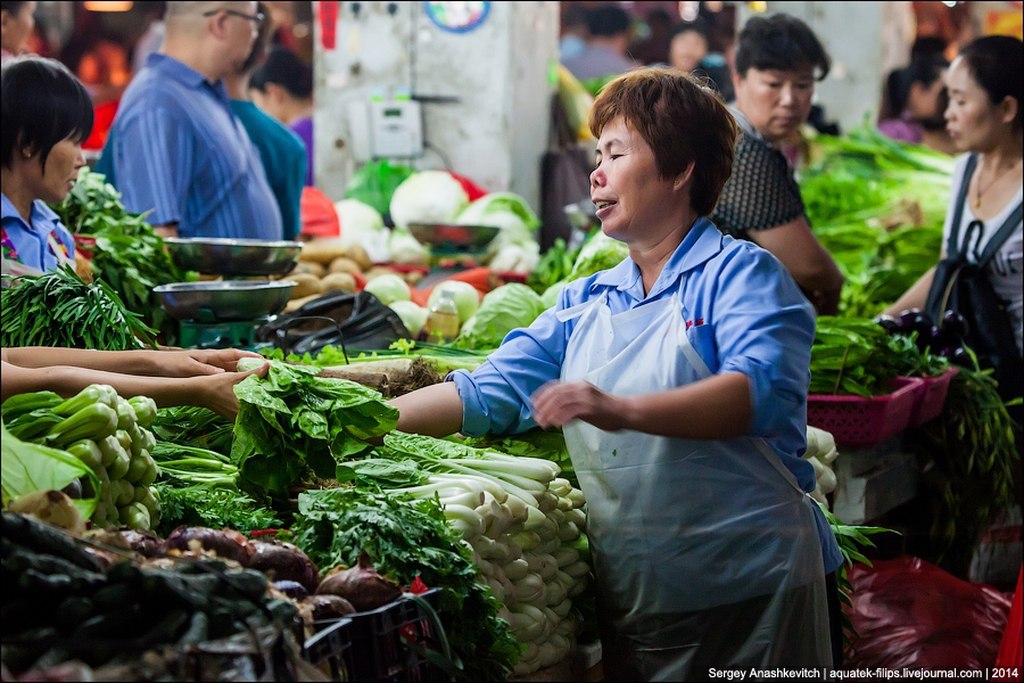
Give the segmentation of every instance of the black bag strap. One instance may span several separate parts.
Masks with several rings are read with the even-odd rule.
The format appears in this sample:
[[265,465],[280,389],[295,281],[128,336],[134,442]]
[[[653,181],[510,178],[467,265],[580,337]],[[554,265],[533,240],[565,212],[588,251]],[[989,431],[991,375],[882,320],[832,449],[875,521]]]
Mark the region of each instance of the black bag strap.
[[[967,160],[962,182],[958,192],[950,233],[947,243],[947,254],[948,258],[955,260],[965,256],[967,249],[967,244],[973,236],[973,232],[969,227],[962,244],[958,241],[969,184],[977,164],[978,154],[971,154]],[[1018,205],[988,242],[985,248],[977,258],[977,265],[978,269],[984,269],[995,254],[1012,233],[1014,229],[1024,216],[1024,204],[1018,203]],[[981,239],[980,233],[976,241]]]
[[962,223],[963,212],[966,201],[969,185],[978,161],[978,154],[971,154],[967,160],[961,184],[958,190],[950,232],[947,242],[947,257],[953,259],[960,257],[963,253],[958,242],[960,228]]
[[978,259],[978,268],[984,268],[1002,245],[1007,240],[1018,224],[1024,217],[1024,204],[1019,203],[996,233],[991,238]]

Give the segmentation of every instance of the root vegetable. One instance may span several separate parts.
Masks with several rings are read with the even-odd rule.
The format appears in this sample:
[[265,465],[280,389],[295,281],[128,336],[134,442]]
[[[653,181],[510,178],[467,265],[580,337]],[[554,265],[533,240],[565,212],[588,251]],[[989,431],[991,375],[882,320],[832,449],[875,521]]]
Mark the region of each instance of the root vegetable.
[[400,597],[401,591],[399,585],[376,572],[365,552],[361,552],[356,567],[334,570],[322,581],[317,589],[317,594],[337,595],[346,599],[360,612],[378,608]]
[[272,540],[268,541],[251,541],[254,552],[247,566],[265,573],[273,580],[278,581],[286,580],[300,583],[310,593],[315,592],[320,582],[319,572],[305,553],[295,545],[279,541]]
[[163,544],[164,551],[171,550],[184,551],[202,549],[215,552],[219,557],[230,559],[238,562],[244,566],[248,566],[255,551],[254,547],[244,535],[237,531],[228,529],[218,530],[202,527],[180,526],[172,531]]

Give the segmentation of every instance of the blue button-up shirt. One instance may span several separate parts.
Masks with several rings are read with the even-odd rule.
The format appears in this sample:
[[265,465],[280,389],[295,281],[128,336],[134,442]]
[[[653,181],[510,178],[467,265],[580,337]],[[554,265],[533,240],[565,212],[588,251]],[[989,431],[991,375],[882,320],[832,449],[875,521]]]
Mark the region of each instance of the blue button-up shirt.
[[31,225],[25,222],[6,195],[2,195],[2,225],[7,238],[17,253],[19,262],[42,272],[48,272],[56,269],[59,262],[57,256],[50,247],[49,240],[51,233],[67,250],[69,258],[74,259],[74,240],[71,234],[61,222],[58,216],[45,202],[39,200],[33,201],[30,219]]
[[147,220],[154,225],[177,223],[180,237],[221,237],[278,240],[282,238],[282,218],[256,148],[233,113],[223,83],[209,83],[203,76],[179,61],[162,54],[150,54],[144,69],[135,77],[125,93],[111,131],[112,144],[103,153],[112,155],[113,174],[126,209],[135,212],[152,211]]
[[[560,322],[554,313],[605,295],[613,315],[668,297],[678,298],[683,286],[682,299],[687,317],[701,326],[702,332],[691,337],[691,342],[712,373],[739,372],[749,377],[752,411],[749,435],[763,438],[807,492],[813,491],[816,482],[812,466],[802,458],[806,448],[806,397],[810,379],[810,351],[815,329],[814,311],[786,269],[771,253],[752,243],[721,234],[711,221],[700,217],[682,241],[645,298],[639,267],[629,258],[613,268],[567,285],[554,308],[542,314],[531,326],[511,331],[497,350],[475,372],[458,371],[452,374],[463,404],[463,434],[516,433],[537,426],[532,418],[530,396],[546,382],[558,379],[566,348],[577,321]],[[827,572],[835,569],[843,562],[834,538],[822,515],[817,515]]]

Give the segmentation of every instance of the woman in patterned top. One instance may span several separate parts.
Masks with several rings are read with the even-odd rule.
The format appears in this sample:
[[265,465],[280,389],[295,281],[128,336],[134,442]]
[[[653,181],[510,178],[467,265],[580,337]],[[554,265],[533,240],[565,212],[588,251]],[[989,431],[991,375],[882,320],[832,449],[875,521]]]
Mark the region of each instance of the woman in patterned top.
[[2,222],[0,226],[0,245],[2,249],[2,273],[12,275],[39,274],[74,260],[74,242],[72,236],[48,204],[62,201],[71,189],[81,167],[85,165],[81,144],[90,134],[93,124],[92,103],[84,87],[64,65],[52,59],[29,56],[12,59],[4,64],[0,81],[2,109],[2,142],[0,146],[0,186],[2,190]]
[[735,101],[731,108],[740,128],[733,173],[724,188],[711,220],[725,233],[751,240],[770,251],[782,262],[820,314],[836,313],[844,279],[832,257],[812,233],[792,167],[779,148],[780,144],[798,130],[810,114],[815,81],[823,79],[830,69],[830,58],[809,27],[797,18],[784,14],[751,18],[739,35],[734,76]]

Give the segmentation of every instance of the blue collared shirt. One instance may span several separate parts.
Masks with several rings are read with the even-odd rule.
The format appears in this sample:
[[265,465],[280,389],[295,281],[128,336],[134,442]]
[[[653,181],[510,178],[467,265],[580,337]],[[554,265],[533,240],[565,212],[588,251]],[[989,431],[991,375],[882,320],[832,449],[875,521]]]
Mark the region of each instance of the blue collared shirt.
[[[497,350],[475,372],[457,371],[449,377],[456,383],[463,405],[462,433],[469,435],[517,433],[536,426],[531,414],[531,395],[547,381],[558,380],[567,345],[577,320],[559,321],[554,313],[605,295],[613,315],[668,297],[679,297],[681,285],[683,306],[689,319],[702,321],[699,334],[691,334],[691,342],[712,373],[741,372],[749,378],[753,413],[749,435],[763,438],[794,476],[805,492],[813,491],[816,482],[812,465],[801,458],[806,449],[806,397],[810,379],[810,350],[816,326],[813,310],[786,269],[771,253],[754,244],[721,234],[710,220],[699,218],[666,264],[646,299],[638,266],[628,257],[616,267],[566,285],[556,306],[542,314],[531,326],[511,331]],[[823,545],[826,572],[836,569],[843,561],[824,516],[818,515],[818,526]]]
[[256,148],[233,112],[223,83],[208,83],[202,75],[175,59],[162,54],[150,54],[145,68],[134,78],[125,93],[111,131],[112,144],[103,153],[112,155],[113,174],[126,209],[135,212],[153,211],[146,219],[154,226],[177,222],[180,237],[202,236],[278,240],[282,238],[282,218]]
[[7,237],[18,255],[18,260],[25,265],[43,272],[48,272],[56,269],[59,262],[49,245],[49,238],[51,234],[67,249],[69,258],[74,259],[74,240],[71,234],[61,222],[57,214],[42,200],[33,201],[30,219],[31,225],[27,224],[6,196],[2,194],[2,225]]

